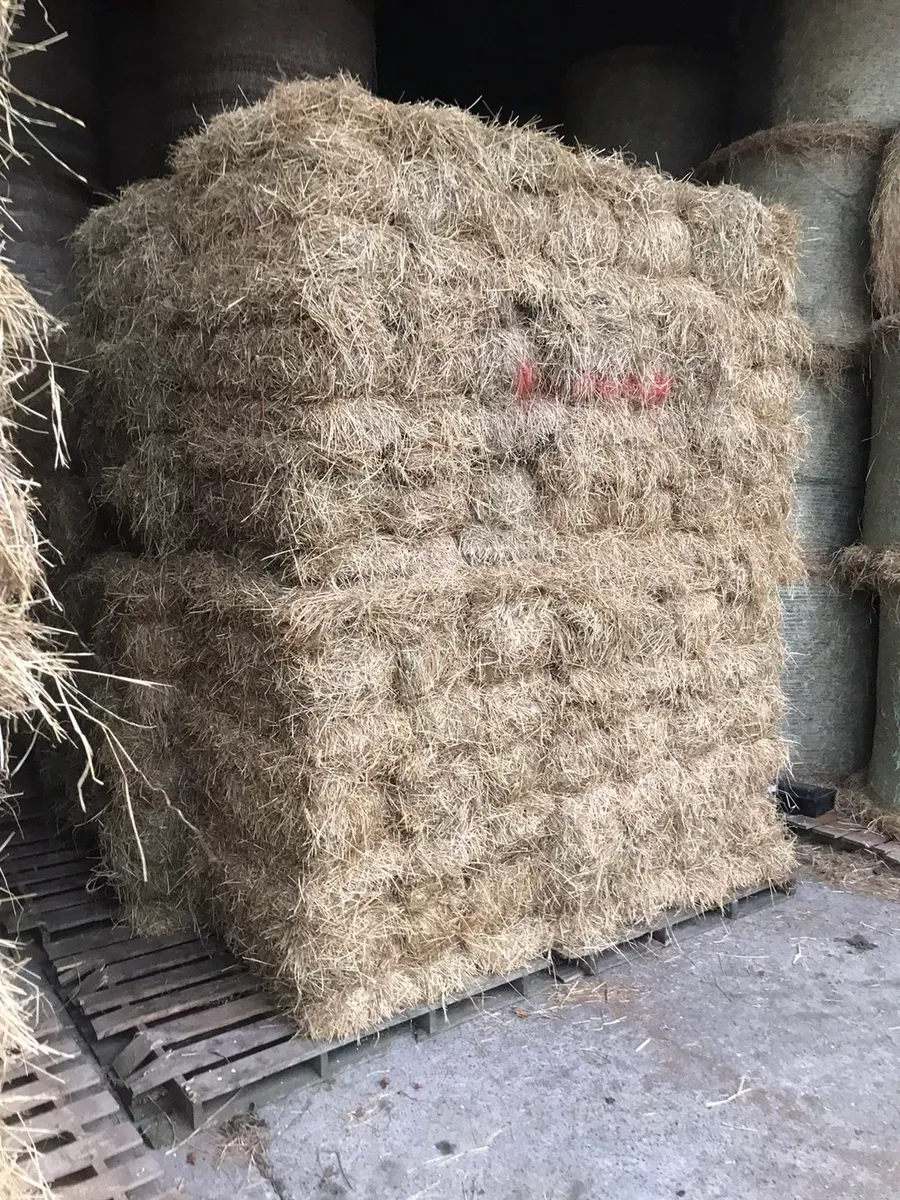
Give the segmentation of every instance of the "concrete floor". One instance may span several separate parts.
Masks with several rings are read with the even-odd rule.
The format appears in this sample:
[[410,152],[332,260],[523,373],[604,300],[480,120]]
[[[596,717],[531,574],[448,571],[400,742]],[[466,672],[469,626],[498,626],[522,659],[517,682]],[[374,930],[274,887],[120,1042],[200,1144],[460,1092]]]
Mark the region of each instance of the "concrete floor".
[[741,1200],[835,1200],[900,1195],[900,1086],[900,905],[895,898],[844,892],[819,882],[805,882],[791,899],[731,923],[715,922],[682,935],[677,944],[616,958],[603,975],[514,1010],[486,1015],[418,1044],[408,1035],[387,1040],[382,1056],[343,1071],[333,1083],[305,1090],[259,1113],[268,1129],[245,1128],[240,1142],[206,1131],[164,1157],[174,1188],[198,1200],[316,1200],[327,1197],[367,1200]]

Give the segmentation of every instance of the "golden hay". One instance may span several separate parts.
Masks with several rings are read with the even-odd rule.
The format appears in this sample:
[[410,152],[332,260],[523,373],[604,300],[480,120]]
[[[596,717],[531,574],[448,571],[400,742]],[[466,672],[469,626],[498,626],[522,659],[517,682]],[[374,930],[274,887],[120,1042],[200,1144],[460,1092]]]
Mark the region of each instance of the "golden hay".
[[[782,763],[778,587],[803,572],[787,523],[799,430],[792,408],[809,341],[793,310],[795,235],[790,217],[733,188],[697,188],[612,158],[576,153],[542,133],[485,124],[455,109],[390,104],[343,78],[276,87],[265,102],[224,116],[174,150],[170,177],[131,189],[79,232],[82,452],[103,495],[156,557],[99,556],[79,582],[122,731],[112,757],[127,768],[95,802],[110,871],[139,924],[156,930],[174,919],[213,924],[273,979],[306,1032],[323,1038],[361,1031],[414,1001],[436,1000],[480,974],[508,971],[539,952],[603,947],[662,907],[720,903],[732,889],[783,878],[791,864],[766,787]],[[124,677],[159,681],[154,691]]]
[[[542,134],[490,126],[456,110],[390,105],[346,79],[277,87],[266,104],[228,115],[175,151],[172,177],[130,189],[118,203],[95,213],[78,234],[85,384],[83,450],[102,493],[156,552],[253,549],[297,581],[350,577],[354,562],[371,571],[386,539],[408,571],[419,567],[404,551],[411,539],[455,537],[469,562],[503,561],[553,539],[549,526],[568,532],[631,525],[696,530],[750,509],[765,524],[781,521],[787,497],[768,482],[794,453],[795,428],[780,395],[807,338],[790,312],[794,235],[789,219],[736,189],[698,189],[612,159],[574,153]],[[478,493],[481,475],[496,494],[497,468],[510,461],[541,471],[530,486],[531,530]],[[654,508],[641,503],[651,475],[664,481]],[[600,229],[607,249],[587,254],[581,238]],[[653,462],[662,452],[672,457],[671,479]],[[769,409],[767,422],[746,419],[755,404]]]

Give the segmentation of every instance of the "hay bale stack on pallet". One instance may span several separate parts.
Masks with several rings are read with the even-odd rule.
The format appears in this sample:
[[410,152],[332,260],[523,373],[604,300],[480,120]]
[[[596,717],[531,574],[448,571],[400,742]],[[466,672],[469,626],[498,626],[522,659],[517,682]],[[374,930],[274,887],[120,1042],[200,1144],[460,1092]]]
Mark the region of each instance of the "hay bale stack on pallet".
[[879,635],[875,730],[868,784],[875,809],[896,811],[900,806],[900,754],[898,750],[898,715],[900,711],[900,133],[888,143],[872,217],[872,285],[874,298],[881,315],[875,326],[872,353],[873,417],[861,542],[843,555],[843,567],[852,584],[880,596]]
[[781,125],[751,135],[717,153],[704,170],[707,177],[742,185],[767,202],[785,204],[798,214],[800,230],[797,306],[816,343],[806,374],[797,410],[808,432],[807,448],[797,474],[794,524],[808,565],[809,581],[784,591],[784,632],[787,654],[784,685],[789,707],[784,732],[792,747],[792,768],[804,778],[843,779],[867,766],[873,737],[876,618],[870,599],[862,592],[854,594],[834,575],[832,561],[837,551],[858,539],[864,493],[871,406],[867,368],[872,306],[867,285],[869,207],[874,193],[884,137],[877,127],[852,121]]
[[175,909],[212,922],[275,980],[306,1032],[326,1039],[361,1030],[410,1003],[435,1000],[478,974],[502,974],[544,951],[599,949],[665,908],[715,905],[735,889],[785,877],[791,858],[766,788],[782,763],[778,588],[801,570],[787,523],[798,431],[792,407],[807,336],[793,309],[794,233],[791,218],[734,189],[701,189],[613,159],[574,153],[546,134],[482,123],[463,111],[380,101],[347,79],[278,86],[264,103],[220,117],[174,151],[172,177],[132,189],[79,232],[86,442],[100,490],[145,543],[145,557],[99,557],[80,584],[97,617],[96,651],[116,675],[159,679],[164,690],[117,684],[130,789],[114,784],[99,820],[109,864],[134,915],[156,925]]
[[566,131],[581,144],[608,151],[624,151],[640,162],[652,164],[680,178],[689,175],[728,137],[731,93],[730,63],[725,56],[680,47],[651,45],[622,47],[593,54],[575,63],[565,78]]

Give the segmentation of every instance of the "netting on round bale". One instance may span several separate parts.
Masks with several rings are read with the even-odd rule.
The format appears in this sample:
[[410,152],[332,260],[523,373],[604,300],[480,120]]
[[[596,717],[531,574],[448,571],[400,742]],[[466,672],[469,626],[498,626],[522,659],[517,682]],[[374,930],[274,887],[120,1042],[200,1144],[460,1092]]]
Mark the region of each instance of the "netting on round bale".
[[564,83],[566,132],[581,144],[609,151],[625,151],[638,161],[655,165],[679,178],[688,175],[729,137],[731,77],[727,58],[676,46],[629,46],[603,51],[576,62],[569,70]]
[[862,120],[893,131],[900,122],[900,59],[895,38],[897,10],[892,0],[854,0],[853,4],[831,0],[758,0],[741,6],[737,42],[740,58],[738,95],[741,103],[741,133],[787,122]]
[[187,7],[178,0],[157,0],[153,14],[155,41],[149,51],[154,57],[161,115],[160,127],[169,144],[200,128],[221,110],[263,99],[275,80],[327,76],[344,70],[370,84],[375,81],[374,0],[259,0],[250,6],[242,0],[195,0]]
[[797,404],[797,412],[807,435],[803,452],[795,477],[795,502],[791,518],[798,540],[804,550],[833,553],[859,539],[865,493],[871,428],[866,346],[848,350],[838,347],[818,346],[803,377],[803,385]]
[[[809,340],[792,306],[796,239],[789,215],[733,188],[700,188],[564,145],[532,130],[485,124],[456,109],[390,104],[343,78],[276,87],[264,103],[222,116],[174,151],[171,177],[132,188],[79,231],[82,450],[102,494],[153,555],[93,559],[83,589],[97,592],[95,645],[131,726],[125,782],[112,782],[100,823],[110,868],[136,916],[155,928],[166,910],[210,922],[275,979],[304,1029],[321,1038],[361,1031],[408,1003],[437,999],[476,974],[504,972],[539,951],[607,946],[630,926],[669,905],[716,904],[735,888],[783,877],[790,859],[766,788],[783,761],[779,589],[802,571],[788,523],[800,429],[793,411]],[[120,681],[136,675],[168,685],[157,693]]]
[[785,204],[797,214],[800,227],[800,248],[797,285],[798,309],[816,340],[832,345],[857,346],[867,337],[871,321],[871,300],[867,285],[869,250],[869,217],[885,135],[876,127],[853,120],[778,126],[755,133],[719,151],[703,167],[705,177],[742,185],[766,202]]
[[889,318],[878,323],[873,341],[871,360],[873,388],[872,430],[863,522],[863,542],[873,550],[900,549],[900,445],[900,321]]
[[806,581],[784,590],[783,596],[783,635],[787,652],[782,679],[787,707],[781,731],[789,745],[791,768],[800,779],[843,779],[867,767],[873,742],[875,661],[878,641],[876,616],[871,596],[860,591],[852,593],[844,583],[819,569]]

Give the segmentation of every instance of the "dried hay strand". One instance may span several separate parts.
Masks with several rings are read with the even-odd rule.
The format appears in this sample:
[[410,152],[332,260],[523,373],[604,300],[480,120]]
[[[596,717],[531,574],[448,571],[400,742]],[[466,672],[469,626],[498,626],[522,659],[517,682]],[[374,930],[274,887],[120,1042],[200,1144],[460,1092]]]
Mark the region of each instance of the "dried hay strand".
[[870,270],[872,290],[876,305],[882,316],[888,317],[900,314],[900,219],[900,135],[895,134],[888,142],[883,156],[877,190],[871,213],[871,259]]
[[801,431],[793,410],[810,341],[793,310],[794,224],[736,188],[697,188],[614,158],[574,152],[546,134],[483,123],[457,109],[389,104],[343,78],[276,87],[265,102],[224,115],[174,149],[170,177],[131,189],[79,231],[82,451],[101,494],[153,554],[91,558],[78,584],[120,728],[112,757],[124,776],[93,798],[110,872],[141,928],[176,918],[214,927],[264,970],[306,1033],[323,1039],[361,1032],[412,1003],[438,1000],[476,975],[503,973],[552,948],[601,948],[660,907],[720,903],[733,888],[784,878],[791,859],[766,788],[783,760],[779,589],[803,573],[788,518]]
[[838,557],[837,566],[843,578],[854,589],[861,589],[881,593],[900,593],[900,548],[889,548],[878,550],[858,542],[843,549]]

